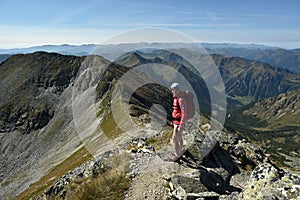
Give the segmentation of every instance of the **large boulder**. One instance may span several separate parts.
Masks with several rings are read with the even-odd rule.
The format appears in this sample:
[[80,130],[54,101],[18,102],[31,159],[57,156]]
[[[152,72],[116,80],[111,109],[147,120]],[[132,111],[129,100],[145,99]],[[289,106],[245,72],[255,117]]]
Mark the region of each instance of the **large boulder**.
[[252,172],[248,183],[240,195],[240,199],[251,199],[255,200],[262,199],[268,199],[272,200],[279,199],[290,199],[288,200],[295,199],[293,200],[299,199],[300,195],[300,177],[296,175],[289,172],[285,172],[275,167],[268,163],[263,163],[256,167]]

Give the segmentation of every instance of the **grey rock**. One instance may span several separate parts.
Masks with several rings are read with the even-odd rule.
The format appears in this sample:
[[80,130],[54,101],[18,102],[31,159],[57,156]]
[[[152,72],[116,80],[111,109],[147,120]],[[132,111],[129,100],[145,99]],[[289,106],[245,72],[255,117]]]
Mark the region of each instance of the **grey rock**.
[[245,199],[274,199],[299,199],[300,195],[300,187],[299,180],[300,182],[300,177],[296,175],[289,172],[284,172],[284,173],[275,167],[268,163],[262,163],[254,169],[251,175],[248,183],[240,195],[240,198]]

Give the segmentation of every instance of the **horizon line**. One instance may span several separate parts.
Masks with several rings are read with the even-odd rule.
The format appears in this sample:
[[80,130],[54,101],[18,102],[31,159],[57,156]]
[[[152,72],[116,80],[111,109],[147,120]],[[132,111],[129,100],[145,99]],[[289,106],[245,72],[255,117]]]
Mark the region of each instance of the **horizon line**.
[[157,43],[166,44],[199,44],[218,45],[222,44],[227,45],[241,45],[248,46],[246,45],[253,46],[257,46],[273,48],[284,49],[289,50],[296,49],[300,49],[300,47],[298,48],[289,48],[281,47],[277,45],[266,44],[260,43],[254,43],[256,42],[249,43],[229,42],[209,42],[205,41],[193,42],[168,42],[160,41],[162,42],[157,41],[149,42],[150,41],[145,42],[142,41],[138,42],[133,42],[113,43],[105,43],[105,44],[94,42],[96,43],[47,43],[31,44],[27,44],[29,45],[23,44],[25,46],[7,47],[0,47],[0,50],[10,50],[25,49],[42,47],[47,46],[54,46],[52,47],[59,46],[76,46],[78,47],[88,45],[102,46],[113,45],[120,45],[141,44],[153,44]]

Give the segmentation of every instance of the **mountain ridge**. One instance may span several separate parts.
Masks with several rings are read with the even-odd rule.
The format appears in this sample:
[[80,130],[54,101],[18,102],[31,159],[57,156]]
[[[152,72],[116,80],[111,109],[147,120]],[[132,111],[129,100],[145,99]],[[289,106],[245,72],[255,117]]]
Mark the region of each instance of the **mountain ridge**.
[[[256,60],[267,63],[275,67],[286,68],[293,72],[300,73],[299,53],[299,49],[292,49],[290,50],[282,48],[276,47],[271,47],[263,45],[250,44],[212,43],[198,43],[210,54],[220,54],[226,57],[230,57],[234,56],[252,60]],[[109,55],[116,51],[124,53],[136,46],[136,49],[148,46],[148,47],[152,48],[152,43],[135,43],[137,44],[101,45],[92,44],[76,45],[71,45],[67,44],[59,45],[51,45],[35,46],[26,48],[6,49],[0,49],[0,54],[32,53],[36,51],[56,52],[61,54],[83,56],[88,55],[96,50],[100,52],[101,55],[107,55],[109,60]],[[184,48],[188,49],[192,45],[180,43],[155,43],[155,47],[160,44],[164,48]]]
[[300,90],[295,90],[286,93],[280,94],[274,97],[267,98],[255,103],[253,107],[245,112],[246,115],[253,115],[260,119],[261,120],[263,119],[267,121],[272,124],[275,124],[281,121],[282,124],[285,124],[291,126],[296,126],[300,124],[300,117],[299,113],[300,107],[299,101],[300,103]]
[[[224,82],[226,91],[228,97],[243,104],[247,104],[256,101],[282,93],[300,88],[300,76],[285,69],[274,68],[267,64],[256,61],[233,57],[223,57],[223,56],[215,54],[211,56],[217,67],[219,68],[221,76]],[[171,52],[167,52],[153,51],[150,55],[154,54],[152,58],[150,58],[148,53],[148,59],[141,53],[135,52],[127,54],[126,60],[120,59],[116,61],[123,65],[132,67],[143,64],[152,63],[156,63],[176,66],[181,73],[187,76],[185,72],[180,71],[180,65],[190,67],[192,70],[191,64],[186,61],[181,57]],[[201,87],[196,87],[195,90],[203,94],[202,97],[206,98],[208,93],[207,89],[201,89]],[[206,85],[204,80],[200,80],[200,85]],[[207,99],[201,104],[208,105],[206,102],[211,102]],[[197,95],[201,100],[201,94]],[[235,105],[229,105],[230,108]],[[160,58],[158,61],[156,56]],[[193,81],[192,77],[189,81]]]
[[[73,157],[77,150],[84,147],[83,142],[79,138],[74,124],[72,110],[72,101],[73,85],[79,69],[86,57],[71,56],[42,52],[30,54],[13,56],[0,64],[1,83],[3,92],[10,92],[12,97],[1,96],[1,112],[5,110],[6,105],[18,102],[14,108],[17,112],[6,111],[11,116],[5,119],[5,115],[1,115],[3,130],[0,134],[1,144],[1,152],[5,159],[1,159],[1,186],[7,194],[1,194],[6,196],[11,194],[16,195],[43,176],[56,166],[69,164],[69,162],[63,162],[66,158],[75,159],[84,163],[84,166],[97,167],[102,166],[95,162],[89,164],[84,161],[91,159],[87,151]],[[112,102],[112,91],[118,77],[122,76],[130,68],[123,66],[117,62],[110,63],[104,58],[97,56],[98,64],[106,65],[111,64],[108,71],[97,84],[98,89],[93,101],[97,101],[97,117],[102,120],[97,123],[98,127],[106,128],[110,131],[118,129],[116,121],[112,120],[112,114],[108,108]],[[134,106],[138,105],[138,110],[134,109],[132,111],[144,111],[136,115],[139,125],[147,131],[138,134],[150,136],[147,141],[144,137],[146,143],[144,151],[152,153],[156,146],[162,146],[161,142],[169,140],[170,130],[157,133],[149,130],[149,116],[145,116],[147,109],[152,106],[150,101],[157,93],[158,101],[171,94],[168,88],[159,88],[149,85],[136,92],[130,102]],[[247,151],[241,150],[239,145],[253,145],[233,135],[227,147],[235,156],[234,160],[242,158],[242,169],[249,165],[252,170],[256,165],[251,165],[250,156],[242,153]],[[41,184],[46,191],[45,184],[53,189],[48,192],[55,191],[55,184],[59,185],[61,176],[53,175]],[[206,176],[212,176],[219,180],[220,176],[227,177],[227,172],[215,170],[213,174],[206,169],[200,172]],[[139,146],[137,141],[126,141],[129,143],[119,144],[127,149],[138,152]],[[40,114],[42,110],[50,111],[51,117],[38,125]],[[111,134],[110,142],[122,139],[122,132],[107,132],[107,137]],[[212,161],[215,156],[223,155],[224,151],[217,146],[207,161]],[[174,64],[183,73],[190,73],[184,66]],[[109,157],[114,151],[110,149],[99,157]],[[197,146],[190,149],[195,158],[197,154]],[[82,168],[78,167],[75,174],[82,175]],[[22,110],[27,101],[32,107]],[[22,126],[26,125],[30,125],[27,133]],[[21,177],[17,175],[25,173],[29,176]],[[170,58],[180,62],[181,59],[176,60],[173,54]],[[214,191],[225,192],[213,187]],[[223,185],[227,187],[228,183],[221,181]],[[152,134],[158,134],[157,137],[151,138]],[[64,177],[69,178],[63,174],[61,180],[65,181]],[[147,60],[161,62],[162,59],[151,60]],[[144,90],[151,92],[145,95]],[[46,166],[45,163],[51,163],[51,166]],[[98,169],[91,173],[99,173]],[[220,196],[220,194],[213,193],[212,195]],[[224,146],[228,142],[224,140]],[[213,176],[216,172],[219,176]],[[211,133],[218,133],[213,130]],[[205,185],[209,188],[213,186]],[[20,120],[19,128],[17,125]],[[208,121],[211,119],[202,119]],[[87,174],[91,174],[90,170]]]
[[251,60],[255,60],[266,63],[274,67],[278,67],[288,69],[288,70],[299,74],[300,73],[300,69],[299,56],[300,51],[299,49],[295,49],[289,50],[279,48],[277,49],[256,49],[236,48],[218,48],[214,49],[207,49],[207,51],[211,54],[215,53],[216,54],[220,54],[226,57],[233,57],[231,56],[239,57]]
[[[1,128],[0,138],[1,142],[1,164],[0,177],[2,190],[0,195],[2,199],[3,192],[14,194],[19,193],[42,176],[46,172],[66,158],[73,151],[80,146],[80,142],[72,121],[72,111],[70,105],[72,90],[70,84],[77,72],[81,63],[82,58],[74,56],[66,56],[55,53],[36,52],[32,54],[22,54],[11,56],[4,62],[0,64],[1,88],[0,114]],[[28,174],[24,177],[17,174]]]
[[[226,91],[228,95],[235,99],[240,97],[243,103],[243,98],[248,96],[248,100],[256,101],[265,98],[269,97],[292,90],[298,89],[300,85],[299,84],[299,74],[292,73],[285,69],[275,68],[267,64],[256,61],[241,58],[229,57],[224,57],[217,55],[212,55],[213,58],[220,71],[222,77],[226,87]],[[251,103],[246,100],[244,104]]]
[[[5,86],[1,88],[0,104],[1,114],[1,129],[2,131],[10,127],[18,127],[22,129],[26,132],[27,129],[38,129],[43,127],[53,116],[53,103],[59,94],[63,92],[68,86],[77,73],[82,58],[71,56],[65,56],[55,53],[36,52],[32,54],[18,55],[14,55],[10,57],[4,62],[0,64],[1,76],[0,84]],[[30,111],[32,110],[37,110],[34,112]],[[48,95],[43,95],[44,92]],[[11,88],[8,91],[7,88]]]
[[[0,54],[4,54],[5,53],[9,54],[32,53],[36,51],[54,51],[58,53],[60,53],[57,51],[66,52],[69,48],[69,50],[81,48],[86,49],[82,52],[87,52],[88,54],[92,50],[98,46],[103,46],[100,44],[88,44],[76,45],[66,44],[62,44],[60,45],[44,45],[28,47],[20,48],[12,48],[0,49]],[[230,48],[234,48],[243,47],[249,49],[277,49],[276,47],[272,47],[264,45],[252,44],[247,44],[227,43],[200,43],[198,44],[202,45],[206,48],[212,47],[217,48],[225,47]],[[151,43],[146,43],[140,42],[142,43],[135,43],[138,45],[140,44],[145,46],[146,44],[151,45]],[[128,43],[130,44],[119,44],[121,46],[131,45],[133,44]],[[117,46],[118,44],[116,45],[112,44],[107,44],[107,46]],[[156,45],[159,44],[164,44],[164,43],[155,43]],[[166,43],[165,44],[170,45],[170,43]],[[181,43],[176,43],[179,44],[183,44]],[[61,50],[58,49],[63,49]]]

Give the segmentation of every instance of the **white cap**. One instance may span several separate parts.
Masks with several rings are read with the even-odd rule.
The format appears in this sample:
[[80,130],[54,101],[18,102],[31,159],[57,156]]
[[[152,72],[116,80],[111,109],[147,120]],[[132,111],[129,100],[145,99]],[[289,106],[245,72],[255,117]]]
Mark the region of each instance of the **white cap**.
[[175,89],[175,88],[179,89],[179,83],[174,83],[171,85],[171,89]]

